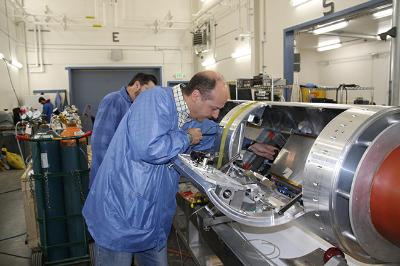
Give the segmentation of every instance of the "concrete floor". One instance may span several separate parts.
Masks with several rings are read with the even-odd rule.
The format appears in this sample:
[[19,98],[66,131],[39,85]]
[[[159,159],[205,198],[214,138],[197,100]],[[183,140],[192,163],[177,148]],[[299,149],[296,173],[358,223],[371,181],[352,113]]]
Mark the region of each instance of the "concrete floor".
[[[23,196],[20,187],[20,178],[23,172],[22,170],[10,170],[8,171],[0,171],[0,256],[0,266],[25,266],[30,265],[31,251],[25,243],[26,231],[26,227],[24,215],[23,200]],[[174,230],[172,230],[168,241],[168,261],[170,266],[191,266],[195,264],[190,255],[183,245],[182,241],[178,240]]]
[[31,250],[25,245],[26,228],[24,216],[23,199],[20,187],[20,177],[24,171],[20,170],[0,171],[0,209],[1,213],[0,218],[0,266],[6,265],[21,266],[30,265]]

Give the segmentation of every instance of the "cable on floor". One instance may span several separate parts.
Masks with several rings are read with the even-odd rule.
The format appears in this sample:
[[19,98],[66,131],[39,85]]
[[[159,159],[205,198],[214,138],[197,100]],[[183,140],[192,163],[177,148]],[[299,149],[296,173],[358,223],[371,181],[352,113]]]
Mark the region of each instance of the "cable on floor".
[[[267,253],[262,253],[270,259],[274,259],[279,257],[280,255],[280,250],[277,246],[270,242],[265,240],[259,239],[250,239],[247,241],[251,242],[256,241],[260,241],[262,245],[267,245],[272,247],[274,249],[271,252]],[[270,255],[272,255],[277,252],[277,255],[273,256]]]
[[0,254],[9,256],[13,257],[26,259],[31,260],[31,257],[26,257],[14,254],[4,252],[0,251]]
[[11,239],[16,238],[22,236],[26,234],[26,232],[16,235],[0,239],[0,242]]
[[19,188],[11,190],[8,191],[0,192],[0,195],[13,192],[18,191],[22,190],[20,189],[22,188]]
[[[233,228],[236,229],[239,234],[245,242],[247,244],[250,246],[252,246],[251,242],[254,241],[261,241],[262,244],[269,245],[273,247],[273,251],[274,252],[265,254],[262,252],[257,248],[255,248],[255,251],[261,256],[265,258],[268,262],[273,264],[274,265],[278,265],[271,260],[277,258],[280,256],[280,251],[279,247],[272,243],[263,239],[254,239],[248,240],[246,236],[243,233],[241,228],[239,224],[234,224],[234,222],[232,222],[230,223]],[[277,251],[277,255],[271,257],[269,256],[275,253],[275,251]]]

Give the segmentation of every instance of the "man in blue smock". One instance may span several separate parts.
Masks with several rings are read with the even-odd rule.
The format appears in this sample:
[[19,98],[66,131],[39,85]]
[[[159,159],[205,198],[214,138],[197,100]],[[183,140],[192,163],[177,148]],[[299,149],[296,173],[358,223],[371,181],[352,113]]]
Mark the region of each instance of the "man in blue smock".
[[[217,118],[220,110],[228,99],[228,90],[221,75],[212,71],[205,71],[196,74],[185,88],[176,87],[172,88],[155,87],[140,94],[120,123],[93,183],[83,209],[83,213],[90,232],[95,241],[95,265],[131,265],[133,256],[135,256],[139,265],[163,266],[167,264],[166,244],[176,207],[175,196],[178,190],[179,174],[171,165],[177,155],[186,152],[190,149],[201,150],[209,150],[214,144],[215,137],[210,134],[217,132],[218,124],[206,118]],[[202,132],[207,133],[202,137]]]
[[52,103],[51,104],[50,99],[47,99],[47,101],[44,97],[40,97],[37,101],[43,105],[43,109],[42,112],[46,117],[47,124],[48,123],[50,123],[51,116],[53,112],[54,107]]
[[133,78],[128,85],[123,87],[118,91],[107,94],[100,103],[96,116],[91,139],[92,157],[92,163],[89,178],[89,187],[92,184],[98,169],[102,162],[112,138],[120,122],[139,93],[156,85],[157,83],[157,79],[154,75],[142,73],[138,73]]

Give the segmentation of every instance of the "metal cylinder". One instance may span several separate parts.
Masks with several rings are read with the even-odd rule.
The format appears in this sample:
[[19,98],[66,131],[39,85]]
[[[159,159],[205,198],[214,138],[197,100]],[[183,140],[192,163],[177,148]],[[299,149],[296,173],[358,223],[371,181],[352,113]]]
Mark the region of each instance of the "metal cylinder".
[[[296,214],[303,217],[297,221],[322,238],[339,247],[358,260],[364,262],[400,262],[399,235],[396,215],[400,212],[393,202],[399,202],[398,183],[398,159],[396,147],[400,147],[400,139],[397,134],[400,130],[400,109],[396,107],[302,104],[294,103],[250,103],[235,106],[221,121],[220,125],[224,127],[220,143],[219,155],[223,154],[222,163],[226,162],[236,154],[240,146],[241,129],[251,116],[259,116],[262,120],[261,128],[290,135],[294,132],[315,136],[316,138],[310,150],[304,150],[305,163],[302,175],[302,187],[304,214]],[[249,214],[246,218],[237,219],[237,221],[257,226],[271,226],[289,222],[287,216],[275,216],[272,222],[263,220],[257,225]],[[380,184],[383,180],[387,182],[384,186]]]
[[85,223],[81,213],[82,211],[83,204],[88,192],[88,169],[86,144],[75,140],[71,142],[61,142],[62,166],[63,172],[68,173],[64,177],[64,198],[67,217],[68,237],[70,242],[75,244],[70,246],[69,250],[71,256],[76,257],[87,255],[87,249]]
[[45,257],[48,262],[60,260],[67,258],[69,255],[67,247],[53,247],[51,246],[66,244],[67,240],[67,231],[66,222],[62,219],[65,215],[63,183],[62,176],[56,174],[61,172],[61,160],[58,141],[36,141],[31,143],[33,167],[35,178],[35,195],[37,210],[37,218],[39,226],[40,236],[40,242],[41,246],[44,250]]

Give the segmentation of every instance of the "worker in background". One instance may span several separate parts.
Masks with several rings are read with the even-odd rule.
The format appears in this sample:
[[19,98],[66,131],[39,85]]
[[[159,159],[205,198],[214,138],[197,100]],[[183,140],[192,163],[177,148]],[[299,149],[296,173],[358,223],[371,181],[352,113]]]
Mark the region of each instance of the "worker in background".
[[[170,88],[156,87],[141,94],[122,120],[112,140],[84,205],[83,212],[89,230],[95,241],[95,265],[131,265],[134,255],[139,265],[168,265],[166,245],[176,207],[175,196],[178,189],[179,174],[173,167],[172,163],[177,155],[192,150],[208,150],[213,147],[216,134],[219,128],[217,124],[207,118],[217,118],[220,110],[228,99],[228,91],[222,76],[214,71],[205,71],[196,74],[186,87],[177,86]],[[274,147],[259,145],[269,149],[272,157],[274,152]]]
[[54,107],[52,103],[51,104],[50,99],[47,99],[47,101],[44,97],[40,97],[38,100],[39,103],[43,105],[43,108],[42,113],[46,116],[45,118],[47,123],[50,123],[50,121],[53,111]]
[[89,179],[89,187],[90,187],[97,173],[98,169],[102,162],[105,154],[113,136],[121,120],[128,110],[132,103],[141,92],[149,88],[154,87],[158,83],[157,79],[154,75],[142,73],[138,73],[133,78],[128,85],[123,87],[118,91],[107,94],[100,103],[95,119],[91,140],[92,156],[92,161]]

